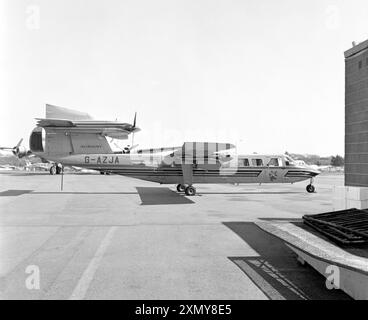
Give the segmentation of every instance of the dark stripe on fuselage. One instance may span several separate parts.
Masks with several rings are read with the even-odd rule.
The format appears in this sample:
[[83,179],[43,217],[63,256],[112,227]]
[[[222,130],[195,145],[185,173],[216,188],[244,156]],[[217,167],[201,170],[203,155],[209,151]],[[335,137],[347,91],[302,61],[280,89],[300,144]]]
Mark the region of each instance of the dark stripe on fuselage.
[[[152,176],[182,176],[182,169],[170,170],[152,170],[142,169],[144,170],[136,169],[107,168],[95,167],[90,167],[90,169],[100,171],[107,171],[118,174],[125,175],[140,175],[142,176],[146,175]],[[261,174],[261,170],[231,171],[229,174],[224,170],[221,171],[217,170],[193,170],[193,176],[210,176],[214,177],[219,176],[225,176],[248,177],[257,177]]]
[[288,171],[285,176],[286,177],[294,178],[305,177],[312,177],[317,175],[318,174],[313,172],[307,171]]

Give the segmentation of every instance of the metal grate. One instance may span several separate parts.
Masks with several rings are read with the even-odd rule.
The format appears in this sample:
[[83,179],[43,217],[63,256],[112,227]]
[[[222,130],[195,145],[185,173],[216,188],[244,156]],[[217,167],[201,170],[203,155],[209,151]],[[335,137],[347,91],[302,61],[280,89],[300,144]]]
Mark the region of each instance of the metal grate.
[[335,241],[345,244],[353,244],[368,243],[368,209],[351,209],[338,211],[313,215],[303,215],[304,224],[305,223]]

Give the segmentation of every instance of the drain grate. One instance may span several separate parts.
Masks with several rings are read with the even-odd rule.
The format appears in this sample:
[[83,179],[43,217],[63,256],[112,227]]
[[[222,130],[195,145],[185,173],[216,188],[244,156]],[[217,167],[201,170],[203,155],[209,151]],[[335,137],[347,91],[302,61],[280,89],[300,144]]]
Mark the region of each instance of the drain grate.
[[368,242],[368,209],[355,209],[351,209],[338,211],[313,215],[304,215],[303,217],[304,223],[308,225],[335,241],[345,244],[359,244]]

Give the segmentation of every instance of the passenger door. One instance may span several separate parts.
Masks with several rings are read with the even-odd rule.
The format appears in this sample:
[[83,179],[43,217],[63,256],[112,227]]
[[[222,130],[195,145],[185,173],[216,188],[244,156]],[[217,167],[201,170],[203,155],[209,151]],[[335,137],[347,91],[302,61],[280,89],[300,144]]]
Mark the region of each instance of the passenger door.
[[272,158],[268,158],[267,168],[265,172],[265,178],[268,183],[274,183],[281,182],[282,178],[282,169],[281,171],[282,165],[282,159],[278,157],[270,157]]

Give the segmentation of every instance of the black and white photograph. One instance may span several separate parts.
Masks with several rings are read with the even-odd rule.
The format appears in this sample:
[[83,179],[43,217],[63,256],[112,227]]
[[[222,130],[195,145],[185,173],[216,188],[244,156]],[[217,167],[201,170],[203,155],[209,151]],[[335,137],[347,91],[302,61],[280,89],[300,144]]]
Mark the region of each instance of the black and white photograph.
[[0,300],[116,300],[131,303],[128,315],[142,317],[207,316],[232,317],[242,301],[261,300],[368,300],[368,1],[362,0],[0,0]]

